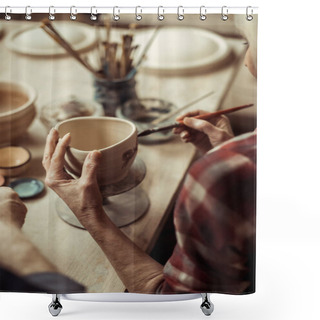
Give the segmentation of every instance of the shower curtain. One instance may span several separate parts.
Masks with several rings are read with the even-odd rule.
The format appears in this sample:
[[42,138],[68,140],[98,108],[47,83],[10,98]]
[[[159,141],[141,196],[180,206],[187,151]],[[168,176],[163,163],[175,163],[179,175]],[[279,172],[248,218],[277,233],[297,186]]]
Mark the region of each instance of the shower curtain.
[[[0,224],[0,292],[90,293],[122,292],[159,294],[204,293],[246,294],[255,292],[256,148],[256,125],[257,15],[197,14],[163,14],[159,7],[158,15],[122,14],[114,8],[113,14],[77,14],[74,9],[70,14],[49,14],[11,15],[7,14],[0,17]],[[243,105],[241,110],[199,119],[194,117]],[[105,157],[107,149],[124,144],[130,135],[135,139],[128,149],[114,149]],[[136,137],[138,132],[164,126],[170,129]],[[113,173],[115,178],[111,181],[108,175]]]

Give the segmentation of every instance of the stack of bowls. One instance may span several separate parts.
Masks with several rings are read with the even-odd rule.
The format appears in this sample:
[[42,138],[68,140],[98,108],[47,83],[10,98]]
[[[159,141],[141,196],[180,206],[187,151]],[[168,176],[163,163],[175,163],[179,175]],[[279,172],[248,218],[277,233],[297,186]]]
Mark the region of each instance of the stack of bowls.
[[36,90],[29,86],[29,85],[16,82],[0,82],[0,145],[11,143],[14,140],[24,134],[34,119],[36,114],[35,102],[36,96]]

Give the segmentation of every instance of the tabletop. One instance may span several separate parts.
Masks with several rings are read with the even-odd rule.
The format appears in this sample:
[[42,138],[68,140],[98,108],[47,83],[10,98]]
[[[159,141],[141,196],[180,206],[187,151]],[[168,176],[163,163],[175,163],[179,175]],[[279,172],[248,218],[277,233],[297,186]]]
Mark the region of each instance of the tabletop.
[[[29,209],[23,231],[42,253],[65,274],[85,285],[89,292],[123,292],[125,288],[107,259],[87,231],[72,226],[64,222],[57,214],[55,204],[56,196],[52,190],[46,187],[44,193],[35,198],[24,201]],[[140,186],[147,193],[150,203],[149,209],[138,221],[120,229],[147,253],[151,251],[175,202],[177,194],[187,171],[195,156],[194,147],[182,143],[177,136],[168,142],[150,145],[139,144],[138,155],[146,165],[146,175]],[[70,57],[44,58],[18,54],[6,48],[3,37],[0,41],[0,80],[17,80],[28,83],[36,89],[38,94],[36,104],[38,112],[44,104],[71,93],[79,96],[93,98],[93,77],[80,65]],[[232,63],[220,69],[200,75],[188,76],[159,76],[141,71],[136,76],[138,97],[152,97],[166,99],[180,107],[214,89],[216,93],[193,107],[213,111],[221,107],[227,107],[254,102],[255,92],[253,88],[247,95],[231,95],[227,92],[235,78],[238,85],[232,85],[240,90],[243,79],[250,80],[239,63]],[[25,135],[17,140],[15,143],[26,147],[33,153],[30,168],[23,175],[44,181],[45,173],[41,163],[47,130],[37,117]],[[239,55],[244,49],[238,39],[226,39],[233,47],[235,54]],[[6,33],[25,22],[10,21],[10,28],[5,27]]]

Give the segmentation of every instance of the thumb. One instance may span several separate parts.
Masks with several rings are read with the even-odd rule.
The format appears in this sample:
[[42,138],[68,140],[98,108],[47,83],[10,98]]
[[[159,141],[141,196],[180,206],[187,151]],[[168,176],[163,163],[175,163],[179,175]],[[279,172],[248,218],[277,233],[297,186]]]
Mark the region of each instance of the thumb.
[[87,156],[83,165],[81,179],[87,180],[85,181],[87,182],[96,182],[96,178],[97,169],[100,163],[101,159],[102,156],[100,151],[91,151]]
[[184,120],[184,124],[189,127],[195,130],[202,132],[208,136],[215,133],[217,129],[217,128],[207,121],[193,118],[185,118]]

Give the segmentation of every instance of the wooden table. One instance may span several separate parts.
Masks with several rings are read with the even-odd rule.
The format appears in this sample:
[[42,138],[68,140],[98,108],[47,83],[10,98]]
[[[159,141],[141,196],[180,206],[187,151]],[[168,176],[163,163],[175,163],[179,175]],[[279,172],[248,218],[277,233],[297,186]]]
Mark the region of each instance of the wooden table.
[[[123,292],[125,288],[107,259],[90,236],[87,231],[72,227],[59,218],[55,209],[54,201],[55,195],[50,189],[46,188],[45,192],[39,197],[25,201],[28,208],[28,214],[23,230],[31,240],[48,259],[58,267],[60,271],[83,284],[87,287],[88,292]],[[151,145],[139,145],[138,155],[145,162],[147,169],[147,174],[141,186],[147,193],[150,200],[150,207],[147,213],[140,219],[134,223],[121,229],[124,233],[146,252],[150,252],[175,201],[177,193],[187,170],[191,163],[194,156],[194,148],[181,142],[176,138],[166,143]],[[92,76],[75,61],[68,57],[52,59],[26,56],[13,53],[6,48],[3,39],[0,42],[0,51],[1,55],[0,64],[0,80],[17,80],[28,83],[37,89],[38,94],[37,103],[38,110],[45,104],[61,96],[72,93],[88,98],[93,96]],[[189,77],[160,77],[139,73],[137,77],[137,91],[140,97],[156,97],[166,99],[180,106],[208,92],[214,88],[217,93],[194,107],[206,109],[213,111],[220,106],[231,78],[234,77],[237,66],[231,65],[211,73]],[[19,139],[17,143],[30,149],[32,156],[31,168],[23,175],[44,180],[45,173],[41,163],[47,131],[37,118],[29,129],[27,134]],[[243,49],[242,41],[229,39],[238,54]],[[10,21],[11,30],[25,22]],[[234,96],[231,100],[233,105],[242,102],[248,103],[253,101],[238,101]]]

